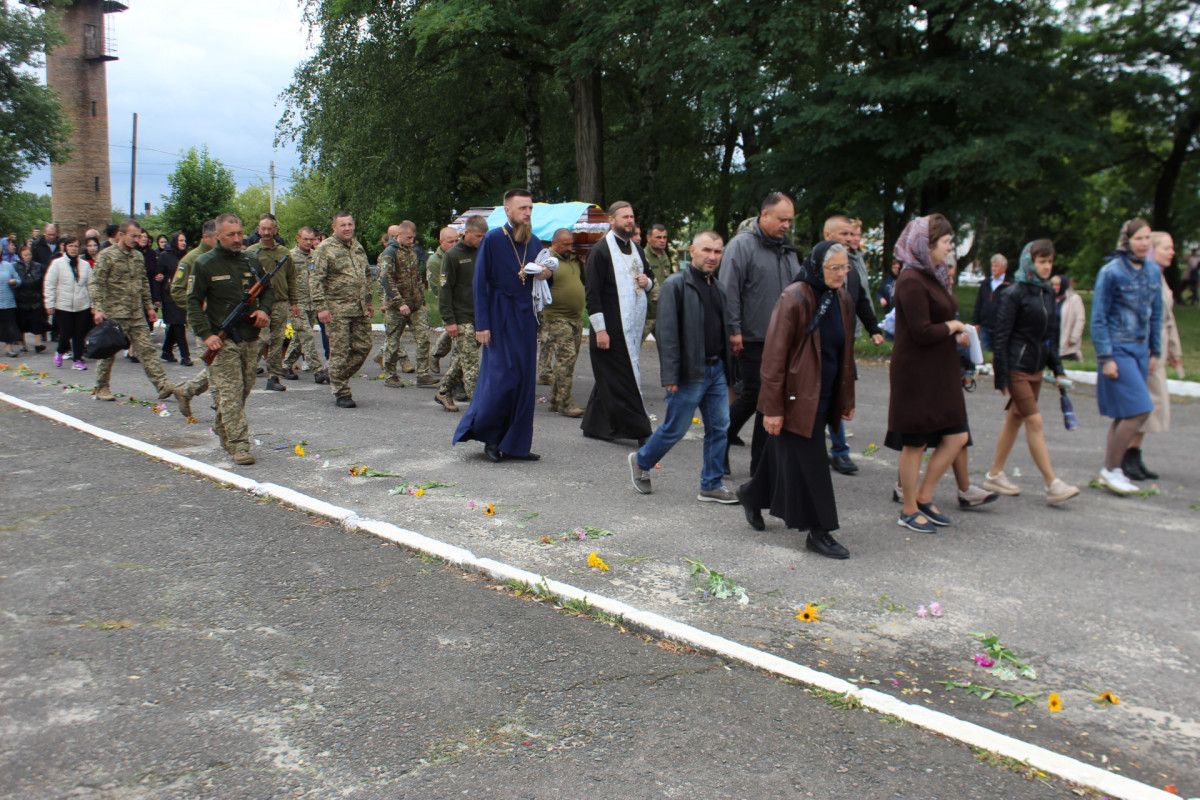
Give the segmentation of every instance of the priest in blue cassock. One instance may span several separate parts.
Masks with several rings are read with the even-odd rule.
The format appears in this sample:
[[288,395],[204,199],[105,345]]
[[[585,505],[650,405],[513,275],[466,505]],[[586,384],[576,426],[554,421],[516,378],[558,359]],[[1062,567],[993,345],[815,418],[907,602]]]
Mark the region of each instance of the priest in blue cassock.
[[504,204],[507,223],[486,233],[476,255],[473,288],[474,292],[476,339],[481,346],[480,372],[472,400],[454,434],[453,443],[473,439],[483,442],[485,455],[494,463],[504,459],[537,460],[540,456],[531,452],[535,398],[538,323],[533,302],[532,283],[552,276],[551,269],[532,266],[543,245],[532,233],[531,220],[533,204],[529,191],[517,189],[505,193]]
[[589,254],[585,272],[585,294],[592,334],[589,338],[589,349],[595,382],[581,425],[584,436],[607,440],[632,439],[642,443],[651,435],[649,416],[641,393],[639,360],[643,330],[648,308],[648,295],[653,285],[653,274],[641,246],[633,241],[636,225],[633,209],[628,202],[615,202],[609,207],[610,230]]

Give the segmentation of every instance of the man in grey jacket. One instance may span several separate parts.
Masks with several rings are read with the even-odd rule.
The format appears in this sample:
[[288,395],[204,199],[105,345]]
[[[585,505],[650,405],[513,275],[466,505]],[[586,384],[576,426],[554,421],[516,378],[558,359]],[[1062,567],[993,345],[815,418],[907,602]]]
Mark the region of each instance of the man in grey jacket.
[[727,368],[731,353],[727,315],[728,304],[723,285],[713,277],[722,257],[723,241],[715,231],[705,231],[695,235],[691,248],[691,265],[684,271],[670,275],[661,287],[655,336],[660,358],[661,382],[667,392],[667,410],[665,420],[638,451],[628,456],[634,488],[643,495],[651,492],[650,471],[688,431],[698,407],[705,431],[699,500],[729,504],[737,503],[735,494],[722,484],[723,465],[726,449],[729,418]]
[[799,268],[796,252],[787,235],[795,215],[793,202],[782,193],[772,193],[763,200],[759,216],[750,229],[734,237],[725,251],[721,277],[728,299],[728,315],[732,353],[736,359],[735,372],[742,388],[730,408],[729,436],[732,442],[745,422],[752,416],[755,420],[751,446],[751,474],[757,466],[766,443],[761,416],[757,411],[763,344],[773,309],[784,288],[793,281]]

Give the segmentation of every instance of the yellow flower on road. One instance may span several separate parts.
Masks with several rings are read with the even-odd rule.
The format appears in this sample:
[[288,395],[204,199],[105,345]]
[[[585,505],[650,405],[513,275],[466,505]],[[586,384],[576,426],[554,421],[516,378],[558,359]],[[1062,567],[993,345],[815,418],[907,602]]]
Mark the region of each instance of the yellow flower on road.
[[807,622],[812,622],[820,620],[819,610],[813,603],[808,603],[794,618]]
[[610,571],[610,567],[599,557],[596,551],[592,551],[589,555],[587,560],[588,566],[603,571]]
[[1051,712],[1060,712],[1063,708],[1063,707],[1059,693],[1051,693],[1048,698],[1048,707]]
[[305,449],[299,444],[294,447],[294,451],[296,455],[301,457],[305,456]]

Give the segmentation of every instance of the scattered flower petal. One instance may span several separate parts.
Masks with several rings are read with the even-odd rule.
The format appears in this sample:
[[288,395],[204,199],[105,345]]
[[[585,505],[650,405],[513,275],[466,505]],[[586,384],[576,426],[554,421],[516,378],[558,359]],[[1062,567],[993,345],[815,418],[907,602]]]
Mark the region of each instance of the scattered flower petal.
[[587,559],[588,566],[603,571],[610,571],[610,567],[599,557],[596,551],[592,551],[589,555]]
[[474,501],[469,501],[468,503],[468,507],[469,509],[473,509],[477,506],[476,505]]
[[495,511],[495,507],[493,503],[488,503],[484,510],[484,514],[488,516],[494,516],[496,512]]
[[422,496],[425,494],[425,490],[421,488],[417,488],[414,494],[418,497]]
[[1094,701],[1102,705],[1116,705],[1120,702],[1119,697],[1114,694],[1110,691],[1105,691],[1100,693]]
[[976,654],[974,657],[974,661],[976,665],[984,668],[989,668],[995,665],[995,659],[991,658],[984,654]]
[[943,616],[943,607],[939,603],[935,601],[929,605],[929,611],[932,616],[939,618]]
[[901,686],[900,685],[900,682],[896,679],[892,679],[892,684],[897,687]]
[[297,456],[301,456],[301,457],[305,456],[305,449],[300,445],[296,445],[294,448],[294,452]]
[[1059,712],[1063,710],[1063,707],[1059,693],[1050,693],[1048,697],[1048,707],[1050,712]]
[[925,618],[930,614],[924,605],[920,605],[915,613],[920,618]]

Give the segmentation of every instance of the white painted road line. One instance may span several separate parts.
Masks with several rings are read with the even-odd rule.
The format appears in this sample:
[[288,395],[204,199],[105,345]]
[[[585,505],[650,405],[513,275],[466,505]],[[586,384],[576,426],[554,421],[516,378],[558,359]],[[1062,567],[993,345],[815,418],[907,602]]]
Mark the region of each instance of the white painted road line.
[[923,706],[908,703],[878,690],[859,687],[835,676],[713,634],[653,612],[644,611],[619,600],[585,592],[580,588],[488,558],[480,558],[467,549],[382,521],[361,517],[352,510],[336,506],[288,487],[257,481],[124,435],[112,432],[58,411],[0,392],[2,401],[131,450],[140,452],[220,483],[235,486],[251,494],[273,498],[289,506],[330,519],[350,531],[361,530],[414,551],[429,554],[466,569],[503,581],[513,579],[536,585],[543,583],[560,598],[584,600],[601,611],[622,616],[627,623],[644,631],[778,675],[856,699],[871,710],[896,717],[937,734],[1026,763],[1042,771],[1122,800],[1178,800],[1178,796],[984,727]]

